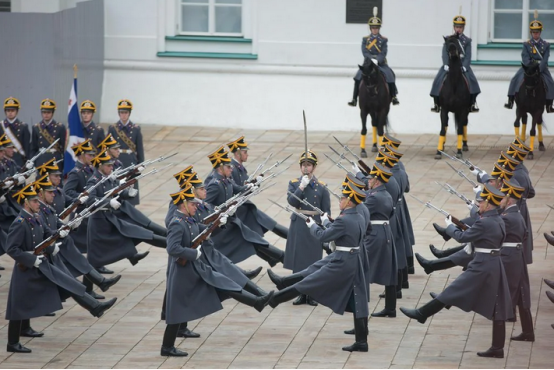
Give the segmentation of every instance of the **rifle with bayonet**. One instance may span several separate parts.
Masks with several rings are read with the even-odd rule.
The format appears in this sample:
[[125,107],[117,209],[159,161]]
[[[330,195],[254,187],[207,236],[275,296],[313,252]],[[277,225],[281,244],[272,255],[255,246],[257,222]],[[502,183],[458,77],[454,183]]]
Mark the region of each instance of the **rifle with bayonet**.
[[131,186],[132,186],[140,179],[150,175],[154,174],[163,170],[169,167],[173,164],[169,164],[159,169],[154,169],[146,173],[132,178],[128,180],[114,188],[105,193],[111,197],[118,194]]
[[416,200],[425,206],[430,209],[432,209],[442,214],[447,217],[451,217],[452,223],[462,230],[466,230],[470,227],[469,226],[462,222],[457,218],[450,214],[446,211],[435,206],[431,203],[428,201],[429,202],[424,202],[419,199],[411,194],[407,194],[409,195]]
[[481,169],[474,165],[467,159],[461,159],[450,155],[445,152],[439,150],[440,153],[450,159],[458,162],[468,167],[470,171],[476,170],[480,172],[484,172]]
[[293,155],[291,154],[290,153],[287,157],[280,161],[278,161],[273,165],[265,170],[259,175],[264,176],[265,174],[266,173],[274,168],[278,167],[280,165],[285,161]]
[[[319,208],[314,205],[310,204],[309,202],[304,199],[302,199],[297,196],[293,193],[289,191],[288,190],[287,194],[293,197],[299,201],[303,204],[309,207],[315,211],[321,216],[323,216],[325,212],[324,212]],[[335,220],[328,216],[329,221],[334,222],[334,221]]]
[[267,162],[273,155],[273,153],[270,153],[263,162],[258,165],[252,174],[250,174],[250,175],[245,182],[246,183],[250,183],[254,180],[256,179],[256,174],[264,167]]
[[329,144],[329,148],[342,159],[347,161],[353,166],[357,166],[357,164],[345,156],[344,153],[340,153],[331,146]]
[[341,196],[340,196],[331,190],[326,184],[322,183],[319,183],[322,185],[328,190],[330,194],[337,198],[339,201],[341,198]]
[[327,158],[331,161],[338,167],[342,169],[346,172],[351,172],[339,162],[337,162],[330,157],[330,156],[325,153],[323,153],[326,157]]
[[62,211],[62,212],[59,216],[59,218],[63,220],[64,219],[70,215],[78,206],[82,204],[80,200],[81,197],[85,196],[89,196],[95,189],[106,181],[110,178],[109,176],[105,176],[99,181],[95,184],[91,186],[87,189],[80,193],[74,202]]
[[358,164],[364,172],[365,171],[367,175],[371,172],[371,168],[369,168],[365,162],[351,150],[348,146],[343,144],[334,136],[333,137],[337,142],[337,143],[350,153],[357,161]]
[[174,153],[167,156],[161,156],[157,158],[141,162],[142,163],[135,164],[125,168],[122,168],[120,172],[117,176],[117,180],[127,179],[137,174],[140,167],[145,167],[154,163],[160,162],[168,159],[178,154],[177,152]]
[[[220,224],[222,216],[230,216],[234,214],[238,208],[241,204],[243,203],[239,201],[238,203],[230,207],[224,212],[218,214],[215,220],[198,235],[192,240],[192,244],[190,248],[195,249],[200,248],[202,243],[213,233]],[[185,266],[188,260],[180,256],[175,262],[181,265],[181,266]]]
[[463,171],[455,169],[450,163],[446,162],[446,164],[452,168],[458,175],[465,179],[470,183],[471,183],[473,187],[477,187],[478,185],[477,183],[466,176]]
[[447,184],[442,184],[436,181],[435,182],[435,183],[442,187],[445,190],[451,194],[455,195],[462,200],[468,205],[473,204],[473,202],[468,198],[456,190],[450,185],[446,183]]
[[38,153],[33,157],[27,161],[23,167],[25,167],[27,163],[31,162],[34,166],[34,163],[40,156],[48,151],[57,144],[60,139],[58,138],[47,147],[45,148],[40,149]]

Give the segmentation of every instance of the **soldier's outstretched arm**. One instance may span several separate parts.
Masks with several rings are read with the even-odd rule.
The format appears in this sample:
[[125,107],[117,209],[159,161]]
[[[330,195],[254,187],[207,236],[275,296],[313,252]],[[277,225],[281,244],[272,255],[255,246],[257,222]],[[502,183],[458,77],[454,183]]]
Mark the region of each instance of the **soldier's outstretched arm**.
[[448,226],[446,229],[446,233],[458,242],[463,243],[471,242],[481,238],[486,232],[485,224],[481,220],[477,220],[471,227],[464,231],[460,229],[453,224]]
[[330,224],[328,228],[324,228],[316,224],[310,227],[310,233],[321,242],[328,242],[333,241],[342,236],[346,234],[346,226],[344,222],[341,218],[337,218],[334,222]]

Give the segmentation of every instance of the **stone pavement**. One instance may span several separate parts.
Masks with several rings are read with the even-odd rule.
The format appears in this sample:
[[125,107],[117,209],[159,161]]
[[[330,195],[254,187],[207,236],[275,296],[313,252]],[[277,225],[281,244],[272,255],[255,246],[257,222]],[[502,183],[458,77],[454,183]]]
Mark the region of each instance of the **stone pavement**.
[[[537,195],[529,203],[535,241],[534,264],[530,266],[533,314],[536,330],[536,343],[506,342],[505,359],[483,359],[476,356],[477,351],[487,349],[491,342],[491,323],[480,316],[457,309],[443,310],[423,325],[408,319],[398,311],[398,318],[373,318],[369,320],[369,353],[351,353],[341,351],[342,346],[351,344],[354,338],[341,332],[353,326],[351,315],[337,316],[325,307],[293,306],[288,302],[272,310],[269,306],[261,313],[230,300],[224,302],[224,310],[189,325],[201,335],[200,339],[177,340],[177,346],[190,354],[184,358],[166,358],[158,355],[165,326],[160,319],[160,309],[165,287],[166,251],[142,244],[139,251],[150,250],[149,257],[133,267],[126,260],[109,266],[123,276],[120,282],[106,293],[107,297],[118,297],[117,304],[100,319],[95,319],[69,299],[55,317],[32,319],[32,327],[45,332],[45,337],[36,339],[23,338],[22,342],[34,351],[29,355],[3,353],[7,338],[7,321],[2,321],[0,332],[0,368],[320,368],[553,368],[554,306],[544,294],[548,288],[542,281],[543,277],[554,279],[554,249],[548,246],[541,233],[554,230],[554,213],[546,204],[554,205],[554,173],[552,137],[546,137],[547,152],[536,152],[535,161],[526,161]],[[271,152],[276,160],[292,153],[290,169],[276,180],[277,185],[257,197],[254,203],[282,224],[288,226],[288,214],[270,203],[269,199],[284,203],[288,180],[298,176],[297,157],[304,148],[302,132],[151,126],[143,126],[147,158],[178,152],[172,159],[176,166],[141,182],[141,210],[159,223],[163,223],[170,194],[179,188],[171,175],[191,163],[203,179],[211,169],[206,156],[219,146],[243,134],[250,146],[248,169],[252,169]],[[421,199],[429,200],[460,218],[468,211],[461,201],[439,189],[434,181],[448,182],[468,196],[472,196],[471,186],[449,169],[444,162],[433,160],[438,137],[434,135],[401,135],[403,159],[410,177],[411,193]],[[416,265],[416,275],[410,275],[410,288],[405,290],[398,306],[414,307],[427,302],[431,291],[439,292],[462,271],[458,268],[427,275]],[[432,222],[443,223],[444,217],[408,198],[416,237],[415,251],[431,258],[429,243],[442,248],[444,243],[432,228]],[[320,162],[316,175],[337,192],[345,174],[322,155],[329,153],[328,144],[338,148],[330,133],[309,131],[310,148],[319,154]],[[506,136],[470,136],[468,158],[487,171],[513,138]],[[0,279],[0,309],[5,310],[13,261],[3,255],[0,264],[6,267]],[[377,297],[384,287],[371,286],[370,312],[382,309],[384,302]],[[359,134],[352,132],[332,133],[353,148],[358,146]],[[240,264],[244,268],[269,267],[255,256]],[[273,288],[265,270],[256,280],[266,291]],[[284,250],[285,242],[269,232],[266,239]],[[507,323],[507,337],[521,331],[519,323]],[[456,140],[450,136],[446,146],[452,150]],[[280,265],[274,270],[279,274],[289,274]],[[333,210],[336,215],[339,206],[333,200]]]

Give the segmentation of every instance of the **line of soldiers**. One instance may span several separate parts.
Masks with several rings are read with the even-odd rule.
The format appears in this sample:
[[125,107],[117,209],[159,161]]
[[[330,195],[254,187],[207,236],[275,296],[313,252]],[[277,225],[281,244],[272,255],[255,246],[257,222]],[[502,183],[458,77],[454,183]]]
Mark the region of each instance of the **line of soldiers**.
[[[13,97],[8,97],[4,102],[3,107],[6,117],[0,124],[0,135],[5,133],[14,145],[13,159],[20,168],[37,154],[41,149],[50,146],[57,138],[59,142],[45,153],[38,157],[32,165],[40,165],[54,158],[60,168],[64,168],[63,164],[66,148],[69,142],[69,131],[64,124],[53,119],[57,107],[56,102],[50,99],[45,99],[40,102],[41,121],[31,127],[17,118],[21,105],[18,99]],[[109,126],[108,133],[120,144],[120,161],[125,168],[138,163],[144,162],[144,151],[142,134],[139,126],[131,122],[130,117],[133,106],[129,100],[123,99],[117,103],[118,114],[120,118],[118,122]],[[84,100],[80,106],[80,113],[85,139],[90,139],[95,148],[99,146],[106,136],[104,129],[96,124],[93,119],[97,104],[89,100]],[[129,202],[135,205],[139,203],[139,195]]]
[[511,337],[511,340],[533,342],[535,338],[531,311],[530,286],[527,265],[532,263],[532,253],[533,245],[531,225],[526,200],[535,195],[527,168],[522,163],[530,149],[517,137],[504,152],[502,151],[490,174],[475,167],[472,172],[482,184],[475,187],[476,201],[467,201],[470,216],[455,223],[450,215],[445,219],[446,229],[434,224],[435,229],[447,241],[452,238],[464,245],[441,251],[430,245],[431,251],[438,259],[430,261],[416,253],[416,258],[427,274],[461,265],[464,271],[441,294],[431,293],[432,301],[416,309],[401,308],[402,312],[409,317],[417,320],[421,323],[444,308],[455,306],[467,312],[473,311],[493,321],[492,344],[488,350],[476,354],[482,357],[504,358],[505,321],[515,321],[516,306],[521,320],[522,333]]

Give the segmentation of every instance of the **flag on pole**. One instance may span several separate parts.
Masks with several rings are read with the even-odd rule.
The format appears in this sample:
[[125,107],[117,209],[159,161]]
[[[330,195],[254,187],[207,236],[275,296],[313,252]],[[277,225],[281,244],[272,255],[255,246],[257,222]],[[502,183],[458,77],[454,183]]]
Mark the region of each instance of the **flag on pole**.
[[64,158],[64,165],[63,174],[65,175],[73,169],[77,160],[71,147],[80,142],[84,141],[84,132],[80,118],[78,107],[77,94],[77,78],[75,75],[69,98],[68,115],[68,131],[69,139]]

